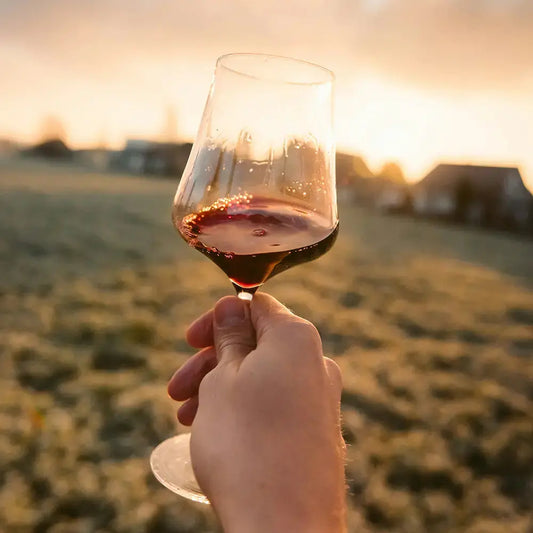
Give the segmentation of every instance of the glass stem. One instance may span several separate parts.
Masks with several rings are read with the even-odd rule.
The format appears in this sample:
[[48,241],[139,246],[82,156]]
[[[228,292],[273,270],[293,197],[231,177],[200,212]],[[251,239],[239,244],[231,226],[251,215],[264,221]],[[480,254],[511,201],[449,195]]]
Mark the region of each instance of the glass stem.
[[243,291],[241,289],[241,291],[237,293],[237,297],[242,300],[247,301],[251,301],[253,298],[254,293]]
[[253,298],[253,296],[259,287],[245,288],[242,287],[233,282],[232,283],[236,291],[237,295],[239,299],[247,301],[251,301]]

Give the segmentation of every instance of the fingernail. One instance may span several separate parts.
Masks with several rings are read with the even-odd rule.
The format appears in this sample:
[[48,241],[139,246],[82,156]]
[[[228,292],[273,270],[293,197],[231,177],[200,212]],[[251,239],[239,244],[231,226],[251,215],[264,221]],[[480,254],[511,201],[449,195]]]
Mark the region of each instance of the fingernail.
[[245,318],[245,303],[236,297],[227,297],[218,302],[214,309],[215,320],[216,324],[221,327],[226,327],[240,325]]

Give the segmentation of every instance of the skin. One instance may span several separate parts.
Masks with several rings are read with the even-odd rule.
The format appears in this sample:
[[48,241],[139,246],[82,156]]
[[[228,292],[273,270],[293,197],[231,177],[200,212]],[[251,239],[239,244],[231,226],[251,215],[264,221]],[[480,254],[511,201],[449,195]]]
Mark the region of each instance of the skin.
[[314,533],[345,532],[344,461],[345,447],[340,428],[340,396],[342,387],[340,370],[333,361],[323,356],[319,334],[313,325],[292,313],[272,297],[258,292],[250,304],[233,297],[225,297],[191,325],[187,333],[188,343],[200,350],[181,367],[170,380],[168,390],[171,397],[185,403],[178,409],[178,418],[183,424],[192,425],[191,454],[194,471],[201,488],[208,497],[227,533],[276,533],[283,531]]

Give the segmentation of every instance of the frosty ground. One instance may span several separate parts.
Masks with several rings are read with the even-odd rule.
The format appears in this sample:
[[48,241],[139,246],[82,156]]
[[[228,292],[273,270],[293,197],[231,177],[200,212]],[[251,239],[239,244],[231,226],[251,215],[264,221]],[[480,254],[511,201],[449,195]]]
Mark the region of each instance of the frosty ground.
[[[175,420],[176,405],[166,397],[165,385],[170,375],[192,352],[182,337],[187,323],[232,289],[222,273],[207,259],[185,246],[170,224],[170,204],[177,184],[171,180],[102,174],[26,161],[0,162],[0,532],[147,532],[218,532],[211,510],[182,500],[158,485],[149,471],[147,459],[154,444],[180,430]],[[343,413],[345,437],[348,443],[349,531],[508,533],[530,533],[533,492],[533,241],[516,237],[385,216],[342,205],[340,238],[332,251],[321,260],[289,271],[270,281],[264,289],[319,327],[327,354],[336,358],[344,373]]]

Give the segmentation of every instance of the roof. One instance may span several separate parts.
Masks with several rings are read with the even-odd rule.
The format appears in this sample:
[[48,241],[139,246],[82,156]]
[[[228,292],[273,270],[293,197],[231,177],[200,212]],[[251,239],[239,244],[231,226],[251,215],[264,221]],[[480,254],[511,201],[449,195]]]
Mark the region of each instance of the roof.
[[521,187],[527,191],[517,167],[506,167],[471,165],[447,164],[439,164],[422,179],[416,186],[425,189],[444,189],[448,190],[456,188],[458,183],[465,179],[477,190],[489,192],[500,192],[504,186],[506,179],[510,176],[516,176],[520,181]]

